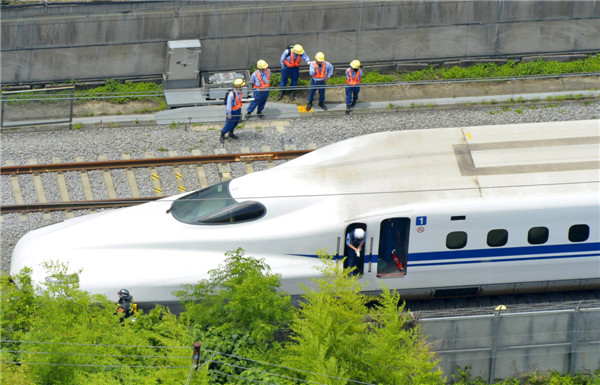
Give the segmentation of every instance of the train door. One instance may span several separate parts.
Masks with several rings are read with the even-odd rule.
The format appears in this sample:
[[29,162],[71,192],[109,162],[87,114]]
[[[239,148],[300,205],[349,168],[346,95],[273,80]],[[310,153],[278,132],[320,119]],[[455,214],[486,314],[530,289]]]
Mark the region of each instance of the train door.
[[410,223],[410,218],[390,218],[382,221],[380,228],[380,234],[378,255],[377,264],[377,277],[401,277],[407,275],[407,267],[408,247]]
[[[364,265],[367,242],[367,227],[365,223],[352,223],[346,228],[344,242],[344,268],[355,267],[357,268],[350,274],[355,275],[362,276],[364,272]],[[354,238],[355,230],[362,229],[363,233],[362,245],[360,249],[360,255],[356,256],[354,251],[347,243],[354,243],[354,247],[360,246],[361,240]]]

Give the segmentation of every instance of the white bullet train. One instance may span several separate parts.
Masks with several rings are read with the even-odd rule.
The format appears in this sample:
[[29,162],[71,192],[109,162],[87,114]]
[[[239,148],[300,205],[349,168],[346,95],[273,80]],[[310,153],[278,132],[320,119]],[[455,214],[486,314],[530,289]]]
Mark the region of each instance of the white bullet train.
[[378,133],[346,140],[323,148],[269,170],[246,175],[201,190],[132,207],[75,218],[27,233],[18,243],[12,256],[11,271],[13,275],[26,266],[32,267],[36,282],[51,279],[40,264],[49,260],[66,262],[73,271],[81,269],[80,284],[83,289],[115,299],[119,289],[128,288],[140,305],[155,303],[169,304],[178,301],[171,293],[185,283],[196,283],[224,261],[224,252],[242,247],[247,255],[264,259],[282,278],[282,288],[293,295],[301,294],[299,283],[311,286],[311,279],[318,276],[317,250],[323,249],[343,257],[346,233],[358,227],[366,230],[365,245],[356,270],[367,291],[377,292],[382,285],[399,290],[405,298],[500,294],[600,288],[600,122],[594,120],[450,128]]

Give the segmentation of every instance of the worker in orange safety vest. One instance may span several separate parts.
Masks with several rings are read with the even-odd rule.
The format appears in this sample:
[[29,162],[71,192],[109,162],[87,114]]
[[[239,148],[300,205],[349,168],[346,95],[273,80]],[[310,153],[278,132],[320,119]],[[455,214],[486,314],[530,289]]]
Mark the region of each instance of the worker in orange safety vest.
[[249,106],[244,120],[248,120],[256,107],[257,109],[257,116],[262,119],[264,119],[263,109],[269,96],[270,79],[271,73],[268,67],[268,63],[264,60],[259,60],[257,63],[257,70],[252,75],[252,79],[254,91],[253,95],[254,99]]
[[315,59],[309,66],[309,73],[312,78],[311,80],[308,97],[308,102],[306,107],[306,111],[310,111],[312,107],[315,92],[319,90],[319,106],[324,110],[328,110],[324,103],[325,99],[325,89],[327,80],[332,76],[334,67],[331,63],[325,61],[325,56],[323,52],[317,52]]
[[363,73],[360,67],[361,64],[359,60],[354,60],[350,62],[350,66],[346,71],[346,113],[347,116],[350,112],[351,108],[355,106],[357,102],[360,89],[360,84],[362,77]]

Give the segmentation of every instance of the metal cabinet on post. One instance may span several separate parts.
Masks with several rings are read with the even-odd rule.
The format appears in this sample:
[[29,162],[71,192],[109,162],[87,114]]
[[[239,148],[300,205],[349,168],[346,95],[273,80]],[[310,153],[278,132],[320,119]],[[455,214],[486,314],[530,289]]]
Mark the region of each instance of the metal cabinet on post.
[[166,67],[163,76],[163,89],[199,88],[200,78],[199,62],[201,50],[201,44],[199,40],[180,40],[176,41],[167,41],[167,50]]

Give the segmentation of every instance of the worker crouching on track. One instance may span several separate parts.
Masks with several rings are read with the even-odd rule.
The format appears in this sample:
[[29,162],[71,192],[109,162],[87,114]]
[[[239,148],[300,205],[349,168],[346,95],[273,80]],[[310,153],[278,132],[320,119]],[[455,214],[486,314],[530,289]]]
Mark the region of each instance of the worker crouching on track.
[[311,110],[315,92],[319,90],[319,106],[324,110],[328,110],[324,103],[325,99],[325,89],[327,80],[333,75],[333,65],[325,60],[325,56],[323,52],[318,52],[315,56],[316,61],[312,62],[309,68],[309,73],[312,77],[308,97],[308,102],[306,108],[306,112]]
[[360,68],[361,64],[359,60],[353,60],[350,64],[349,68],[346,71],[346,115],[350,114],[350,109],[356,105],[358,99],[358,95],[360,90],[360,84],[362,77],[362,71]]
[[259,60],[257,63],[257,70],[252,75],[252,79],[254,90],[254,99],[249,106],[244,120],[248,120],[256,107],[257,109],[257,114],[259,118],[264,119],[263,109],[269,96],[270,78],[271,74],[268,68],[268,63],[264,60]]
[[245,84],[244,80],[240,78],[234,80],[234,89],[228,92],[226,104],[226,122],[221,132],[220,143],[224,143],[225,135],[227,132],[232,139],[239,139],[233,132],[241,120],[242,116],[242,88]]
[[291,78],[290,86],[293,90],[290,90],[290,100],[295,100],[293,87],[296,87],[299,77],[299,69],[302,59],[310,66],[310,60],[304,51],[303,47],[299,44],[294,45],[289,47],[283,51],[280,61],[282,68],[280,87],[280,91],[277,100],[281,100],[284,94],[284,89],[287,85],[288,78]]

